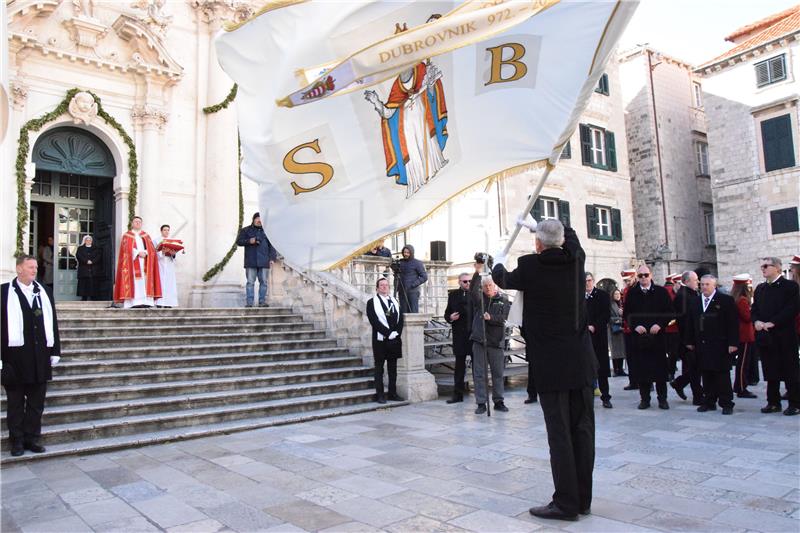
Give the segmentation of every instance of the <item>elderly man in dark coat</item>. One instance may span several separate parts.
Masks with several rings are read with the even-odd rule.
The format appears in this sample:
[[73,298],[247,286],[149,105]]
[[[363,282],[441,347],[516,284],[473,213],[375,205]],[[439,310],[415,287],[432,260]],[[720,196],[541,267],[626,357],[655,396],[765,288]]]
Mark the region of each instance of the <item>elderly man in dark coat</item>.
[[598,386],[601,392],[601,400],[604,408],[612,408],[608,379],[610,374],[610,361],[607,330],[610,319],[611,307],[610,296],[604,291],[595,287],[593,275],[587,271],[585,281],[585,295],[587,307],[587,326],[590,334],[594,352],[598,362],[598,369],[597,374]]
[[783,277],[781,273],[782,263],[778,257],[763,258],[761,268],[766,281],[756,286],[751,312],[751,316],[756,332],[756,343],[761,357],[765,380],[767,381],[767,405],[761,409],[762,413],[772,413],[781,411],[780,381],[785,381],[789,404],[783,415],[791,416],[800,414],[800,362],[798,358],[798,345],[795,321],[800,309],[800,292],[797,283]]
[[56,311],[52,293],[49,287],[36,282],[37,262],[33,256],[24,255],[17,258],[16,265],[17,277],[9,283],[0,284],[0,352],[2,356],[0,379],[6,392],[7,402],[7,422],[12,457],[23,455],[25,449],[38,453],[46,451],[41,442],[41,420],[44,408],[47,384],[52,378],[52,365],[57,364],[60,357],[60,343]]
[[637,362],[634,368],[633,380],[639,385],[640,397],[639,409],[646,409],[650,407],[651,395],[651,386],[655,383],[659,408],[668,410],[667,393],[668,363],[666,353],[667,349],[664,330],[674,314],[670,297],[666,289],[653,283],[651,271],[648,266],[642,265],[637,270],[638,285],[631,288],[627,293],[623,315],[632,332],[631,349]]
[[684,389],[689,384],[693,397],[693,404],[697,406],[704,405],[700,371],[697,365],[697,357],[695,352],[686,349],[686,345],[691,344],[687,336],[690,331],[689,326],[689,310],[699,305],[698,286],[699,280],[697,274],[692,271],[685,271],[681,278],[681,286],[678,290],[673,301],[673,308],[676,315],[676,320],[681,343],[679,349],[679,355],[682,362],[682,369],[681,374],[669,384],[681,399],[687,399]]
[[739,337],[738,326],[738,312],[733,297],[717,291],[717,278],[710,274],[704,276],[700,281],[701,292],[700,298],[693,300],[688,310],[688,329],[685,338],[688,342],[687,349],[695,352],[705,388],[703,405],[698,407],[697,412],[705,412],[715,410],[718,401],[724,415],[733,414],[733,393],[730,376],[732,359],[738,348]]
[[470,290],[471,276],[467,273],[461,273],[458,278],[458,288],[453,290],[449,291],[447,304],[444,314],[444,318],[452,327],[452,347],[455,358],[454,381],[454,388],[452,397],[446,402],[450,404],[462,402],[466,389],[465,379],[466,367],[466,358],[472,351],[472,345],[470,338],[472,323],[472,306]]
[[589,514],[592,500],[592,477],[595,453],[595,431],[592,383],[595,377],[597,364],[587,327],[586,304],[583,287],[585,278],[585,254],[574,230],[552,218],[528,227],[536,231],[536,253],[519,257],[517,269],[509,273],[503,266],[505,257],[497,257],[492,276],[499,287],[523,291],[523,326],[526,342],[532,346],[534,375],[547,430],[552,472],[555,489],[551,502],[547,505],[530,509],[531,514],[538,517],[574,521],[579,514]]

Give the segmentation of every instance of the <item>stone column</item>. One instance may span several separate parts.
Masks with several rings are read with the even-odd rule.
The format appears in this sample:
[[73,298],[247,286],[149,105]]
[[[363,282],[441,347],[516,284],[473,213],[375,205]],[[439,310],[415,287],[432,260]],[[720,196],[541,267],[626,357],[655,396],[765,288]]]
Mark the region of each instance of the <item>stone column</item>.
[[[25,171],[26,177],[24,187],[24,195],[26,207],[30,212],[31,198],[31,193],[36,173],[36,163],[30,162],[25,164]],[[23,252],[27,253],[29,246],[29,235],[28,228],[25,228],[23,232]],[[16,230],[16,224],[14,224],[15,232]]]
[[[138,137],[140,141],[137,147],[137,154],[139,158],[139,166],[137,208],[137,214],[143,217],[144,230],[152,235],[157,235],[162,213],[161,202],[160,157],[160,134],[163,130],[168,118],[167,113],[153,105],[139,105],[132,108],[132,118],[134,126],[139,133]],[[126,222],[122,227],[128,227]]]
[[438,391],[434,376],[425,369],[424,338],[424,327],[433,315],[427,314],[407,314],[403,317],[405,321],[402,335],[403,357],[398,360],[397,379],[398,393],[407,400],[413,402],[417,402],[438,399]]

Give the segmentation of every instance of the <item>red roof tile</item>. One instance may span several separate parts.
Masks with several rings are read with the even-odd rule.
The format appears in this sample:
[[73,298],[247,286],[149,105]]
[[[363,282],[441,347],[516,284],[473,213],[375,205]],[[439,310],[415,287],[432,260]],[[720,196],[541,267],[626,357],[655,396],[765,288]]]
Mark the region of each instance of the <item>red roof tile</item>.
[[752,33],[765,27],[773,24],[783,18],[792,14],[800,9],[800,4],[787,9],[781,12],[770,15],[755,22],[741,27],[734,31],[724,38],[727,41],[734,42],[739,37]]

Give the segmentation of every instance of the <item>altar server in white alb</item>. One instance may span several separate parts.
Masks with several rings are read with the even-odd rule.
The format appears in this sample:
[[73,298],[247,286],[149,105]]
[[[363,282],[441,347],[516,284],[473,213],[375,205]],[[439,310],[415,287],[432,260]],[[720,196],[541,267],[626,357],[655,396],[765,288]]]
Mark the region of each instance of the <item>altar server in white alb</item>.
[[156,307],[178,307],[177,285],[175,266],[177,253],[182,250],[182,246],[181,241],[169,238],[171,229],[169,225],[165,224],[160,227],[161,236],[154,239],[154,245],[157,251],[159,273],[161,282],[162,297],[155,300]]

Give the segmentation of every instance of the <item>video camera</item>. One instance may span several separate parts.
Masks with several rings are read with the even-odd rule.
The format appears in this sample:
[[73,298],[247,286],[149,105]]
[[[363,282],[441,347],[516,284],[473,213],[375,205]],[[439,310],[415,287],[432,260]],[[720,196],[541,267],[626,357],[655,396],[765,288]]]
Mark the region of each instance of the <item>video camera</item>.
[[493,266],[493,257],[487,253],[483,252],[477,252],[474,256],[474,261],[479,264],[485,264],[490,270]]

